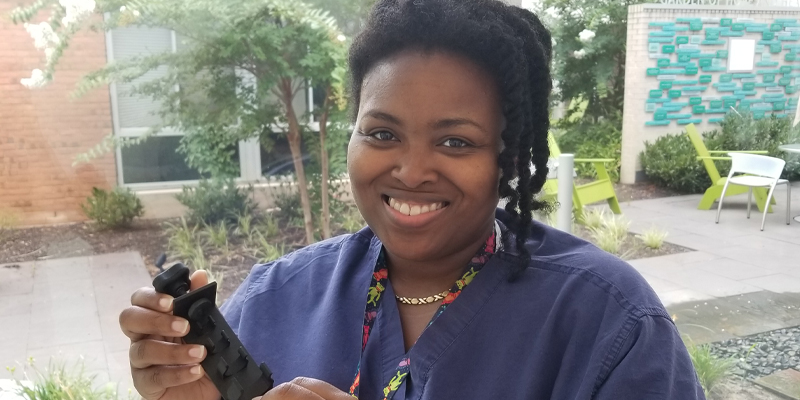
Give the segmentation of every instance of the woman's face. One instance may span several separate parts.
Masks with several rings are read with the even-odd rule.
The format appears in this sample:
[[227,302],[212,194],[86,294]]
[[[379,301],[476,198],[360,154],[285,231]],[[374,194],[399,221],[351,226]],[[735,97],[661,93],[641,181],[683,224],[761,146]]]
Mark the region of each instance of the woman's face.
[[364,78],[356,125],[348,148],[348,167],[354,198],[367,223],[392,255],[415,261],[435,260],[481,242],[490,231],[498,198],[499,170],[497,160],[501,147],[502,114],[496,86],[491,77],[476,64],[459,56],[436,52],[428,54],[408,51],[400,53],[376,65]]

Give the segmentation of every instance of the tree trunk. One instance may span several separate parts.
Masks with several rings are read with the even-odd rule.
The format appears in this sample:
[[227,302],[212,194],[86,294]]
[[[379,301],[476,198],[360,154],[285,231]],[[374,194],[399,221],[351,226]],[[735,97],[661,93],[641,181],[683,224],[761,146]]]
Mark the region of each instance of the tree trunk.
[[321,206],[323,239],[327,239],[331,237],[329,196],[329,167],[328,154],[326,148],[325,141],[327,133],[327,125],[330,109],[330,87],[327,87],[323,107],[323,111],[320,117],[319,124],[320,152],[321,174]]
[[292,156],[296,174],[297,184],[303,212],[307,244],[314,244],[314,232],[311,206],[307,181],[302,160],[301,134],[297,116],[294,110],[292,102],[294,95],[292,88],[292,81],[287,78],[282,81],[281,86],[282,100],[286,109],[286,116],[289,127],[287,137]]

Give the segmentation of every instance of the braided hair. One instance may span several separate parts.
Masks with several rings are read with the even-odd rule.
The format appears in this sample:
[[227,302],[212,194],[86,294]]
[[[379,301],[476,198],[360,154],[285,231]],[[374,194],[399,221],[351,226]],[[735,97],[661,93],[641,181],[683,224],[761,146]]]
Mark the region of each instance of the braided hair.
[[349,61],[351,74],[350,91],[354,106],[353,120],[358,113],[362,86],[365,76],[375,64],[403,50],[416,49],[426,52],[445,51],[463,56],[482,66],[495,80],[501,99],[506,126],[502,134],[503,149],[498,158],[499,167],[502,173],[498,190],[500,198],[508,199],[505,209],[514,219],[509,228],[515,232],[517,248],[523,258],[523,264],[514,276],[527,266],[528,253],[524,245],[531,227],[532,212],[548,206],[534,197],[547,181],[549,152],[547,138],[549,127],[548,99],[552,88],[550,65],[552,49],[550,34],[535,14],[521,8],[507,5],[498,0],[378,0],[364,29],[355,39],[350,50]]

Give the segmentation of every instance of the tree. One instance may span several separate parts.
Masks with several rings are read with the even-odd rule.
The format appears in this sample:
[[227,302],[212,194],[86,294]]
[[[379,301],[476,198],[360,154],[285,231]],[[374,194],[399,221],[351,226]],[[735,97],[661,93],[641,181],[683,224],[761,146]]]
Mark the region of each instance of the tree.
[[612,118],[623,110],[628,5],[642,3],[646,0],[543,0],[542,7],[552,33],[554,44],[554,62],[553,69],[558,89],[557,99],[571,105],[569,112],[584,111],[583,118],[592,123],[601,118]]
[[[335,20],[325,12],[295,0],[244,0],[233,2],[210,0],[135,0],[131,2],[112,0],[39,0],[31,6],[15,10],[12,15],[15,22],[25,22],[38,47],[45,51],[47,62],[44,71],[37,70],[22,83],[30,87],[42,86],[53,78],[59,58],[76,32],[85,28],[107,30],[129,25],[161,27],[174,30],[181,43],[177,52],[150,55],[114,63],[88,74],[79,85],[76,95],[112,82],[135,83],[131,94],[149,96],[160,103],[162,124],[151,129],[151,135],[167,127],[181,129],[185,134],[181,145],[190,166],[215,176],[234,176],[239,172],[231,157],[238,141],[258,137],[264,147],[270,147],[277,133],[286,136],[292,155],[303,212],[307,243],[314,242],[314,229],[306,175],[302,161],[302,116],[294,106],[294,98],[312,82],[326,88],[326,111],[321,115],[329,115],[331,107],[342,107],[346,38],[338,29]],[[27,24],[42,9],[49,6],[54,10],[49,20],[38,25]],[[89,153],[97,153],[126,143],[110,137]],[[144,74],[157,68],[167,69],[163,77],[144,82],[138,81]],[[88,17],[94,12],[106,15],[102,23]],[[323,155],[326,122],[320,128]]]

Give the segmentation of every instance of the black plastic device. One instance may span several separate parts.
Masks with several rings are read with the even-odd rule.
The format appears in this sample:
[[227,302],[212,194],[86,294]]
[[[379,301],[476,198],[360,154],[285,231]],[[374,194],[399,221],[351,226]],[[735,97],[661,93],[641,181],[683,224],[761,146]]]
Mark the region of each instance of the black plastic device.
[[224,319],[216,305],[216,282],[212,282],[196,290],[190,292],[189,269],[179,262],[165,271],[162,267],[166,258],[163,254],[157,261],[156,266],[163,271],[154,279],[153,284],[157,292],[174,296],[174,315],[187,319],[190,324],[190,330],[183,339],[186,343],[203,345],[207,351],[207,356],[201,364],[207,374],[221,394],[224,400],[250,400],[263,395],[274,386],[271,370],[264,364],[256,364],[232,329]]

